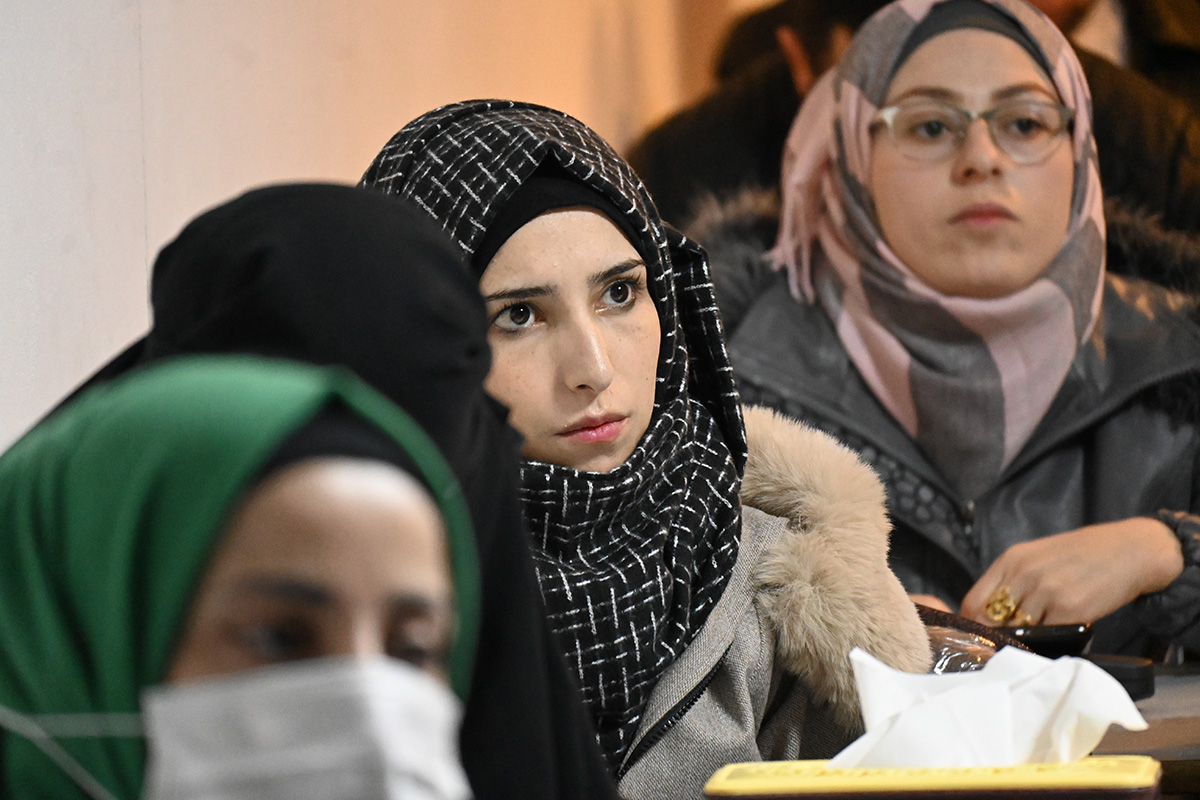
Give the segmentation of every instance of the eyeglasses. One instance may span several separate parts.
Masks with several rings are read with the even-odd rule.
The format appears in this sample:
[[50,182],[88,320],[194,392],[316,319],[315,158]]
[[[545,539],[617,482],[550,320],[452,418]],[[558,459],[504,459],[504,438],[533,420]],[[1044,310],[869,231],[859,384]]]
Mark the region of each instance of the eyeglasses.
[[1019,164],[1036,163],[1049,155],[1074,120],[1074,111],[1060,104],[1048,101],[1014,100],[1005,102],[983,112],[974,112],[960,107],[926,101],[885,107],[877,113],[872,129],[880,125],[886,126],[897,149],[904,157],[923,162],[939,162],[947,159],[957,152],[966,138],[970,126],[976,119],[983,119],[996,146]]

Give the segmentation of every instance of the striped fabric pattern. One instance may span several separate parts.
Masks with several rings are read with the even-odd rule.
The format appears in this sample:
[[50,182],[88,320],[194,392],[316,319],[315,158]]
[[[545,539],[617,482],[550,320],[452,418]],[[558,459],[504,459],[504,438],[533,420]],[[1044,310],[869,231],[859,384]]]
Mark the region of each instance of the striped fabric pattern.
[[647,263],[648,283],[662,329],[654,412],[646,434],[627,463],[605,474],[527,460],[522,466],[522,496],[542,590],[550,616],[595,719],[602,748],[614,770],[627,751],[650,693],[662,672],[695,636],[723,591],[737,554],[740,525],[739,487],[747,453],[740,408],[704,253],[698,246],[663,226],[641,182],[624,161],[589,128],[564,113],[533,105],[504,101],[473,101],[439,108],[410,123],[389,142],[363,177],[363,185],[409,198],[437,219],[469,258],[500,207],[546,158],[611,200],[642,234],[635,244]]

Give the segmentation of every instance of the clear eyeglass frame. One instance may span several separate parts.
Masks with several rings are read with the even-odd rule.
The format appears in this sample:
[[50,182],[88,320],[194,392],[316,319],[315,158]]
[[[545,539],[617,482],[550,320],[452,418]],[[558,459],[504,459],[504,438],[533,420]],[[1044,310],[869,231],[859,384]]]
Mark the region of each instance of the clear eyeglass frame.
[[[885,126],[898,151],[906,157],[920,162],[935,163],[947,160],[961,148],[970,127],[977,120],[984,120],[993,141],[998,148],[1019,164],[1034,164],[1047,157],[1070,129],[1075,117],[1075,111],[1057,102],[1034,100],[1011,100],[979,112],[948,104],[931,101],[890,105],[879,110],[872,123],[872,131]],[[915,131],[918,127],[933,123],[944,126],[948,135],[925,139]],[[1042,127],[1032,135],[1008,127],[1031,119]]]

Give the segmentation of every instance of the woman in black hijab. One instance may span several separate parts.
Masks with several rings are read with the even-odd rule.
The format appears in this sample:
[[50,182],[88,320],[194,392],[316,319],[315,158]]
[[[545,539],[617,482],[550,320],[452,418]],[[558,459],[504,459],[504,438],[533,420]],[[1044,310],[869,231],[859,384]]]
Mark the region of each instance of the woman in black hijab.
[[543,595],[555,630],[597,725],[599,742],[625,796],[694,798],[713,771],[731,761],[830,756],[861,726],[847,653],[859,645],[900,669],[924,670],[930,647],[915,610],[886,566],[887,527],[879,482],[855,458],[823,436],[760,413],[742,417],[702,249],[663,225],[642,185],[625,161],[585,125],[559,111],[508,101],[473,101],[437,109],[410,123],[391,140],[363,178],[364,185],[409,198],[439,221],[470,260],[489,306],[494,363],[486,385],[512,412],[512,424],[524,435],[521,492]]
[[290,185],[255,190],[197,217],[158,256],[152,278],[153,326],[148,333],[90,379],[85,387],[166,357],[190,353],[247,353],[348,367],[408,412],[440,447],[462,485],[475,526],[481,572],[481,617],[475,676],[463,720],[461,757],[477,798],[614,797],[612,782],[604,770],[577,691],[549,637],[516,494],[516,438],[504,422],[504,410],[481,391],[490,363],[483,307],[473,278],[440,228],[406,202],[348,186]]

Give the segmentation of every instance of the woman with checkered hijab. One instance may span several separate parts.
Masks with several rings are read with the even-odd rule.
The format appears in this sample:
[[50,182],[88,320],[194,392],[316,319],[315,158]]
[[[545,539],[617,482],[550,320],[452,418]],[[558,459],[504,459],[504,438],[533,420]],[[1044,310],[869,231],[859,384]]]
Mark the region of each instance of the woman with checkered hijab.
[[831,755],[857,734],[861,723],[847,654],[858,645],[900,669],[926,669],[930,645],[914,609],[886,565],[888,525],[879,481],[851,454],[820,433],[739,406],[704,254],[696,244],[664,227],[642,185],[627,164],[589,128],[563,113],[532,105],[502,101],[474,101],[434,110],[409,124],[390,141],[363,178],[364,185],[411,199],[440,223],[472,263],[488,308],[493,364],[485,386],[511,410],[511,422],[524,437],[521,493],[550,622],[580,684],[610,766],[628,797],[696,797],[713,770],[732,761]]

